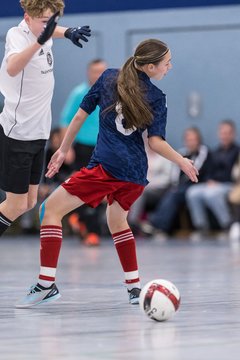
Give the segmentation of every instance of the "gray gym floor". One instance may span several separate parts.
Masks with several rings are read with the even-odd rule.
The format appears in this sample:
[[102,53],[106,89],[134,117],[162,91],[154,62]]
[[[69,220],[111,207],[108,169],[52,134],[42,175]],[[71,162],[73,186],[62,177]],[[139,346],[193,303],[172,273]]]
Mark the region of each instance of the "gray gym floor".
[[37,237],[19,237],[3,236],[0,242],[0,359],[6,360],[11,359],[37,359],[82,359],[124,360],[155,359],[170,360],[239,359],[240,348],[240,250],[230,247],[228,240],[220,242],[205,239],[200,243],[192,244],[187,241],[173,239],[163,244],[150,240],[138,239],[137,243],[140,273],[143,285],[149,280],[161,278],[173,281],[180,291],[182,300],[179,310],[171,320],[161,323],[151,320],[140,311],[139,307],[128,304],[127,292],[124,286],[120,265],[111,240],[103,240],[101,246],[94,248],[88,248],[81,244],[77,238],[64,238],[57,276],[57,284],[62,295],[61,299],[51,304],[46,304],[30,309],[15,309],[14,305],[18,298],[26,294],[28,287],[36,281],[38,272],[39,242]]

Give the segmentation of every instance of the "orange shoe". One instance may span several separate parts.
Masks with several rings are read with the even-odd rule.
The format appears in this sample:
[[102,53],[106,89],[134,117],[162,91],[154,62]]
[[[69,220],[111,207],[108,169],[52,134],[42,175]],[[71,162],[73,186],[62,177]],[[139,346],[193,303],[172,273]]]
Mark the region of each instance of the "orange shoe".
[[99,235],[98,235],[95,233],[89,233],[84,239],[84,241],[83,241],[85,245],[90,246],[99,246],[100,244],[100,239]]

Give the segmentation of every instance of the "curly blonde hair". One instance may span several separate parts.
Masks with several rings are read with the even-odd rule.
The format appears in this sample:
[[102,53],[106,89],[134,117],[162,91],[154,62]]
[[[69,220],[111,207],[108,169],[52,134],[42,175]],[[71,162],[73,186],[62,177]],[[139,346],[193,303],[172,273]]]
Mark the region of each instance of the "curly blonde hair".
[[36,0],[20,0],[20,4],[24,11],[25,12],[32,17],[41,17],[45,10],[49,9],[54,13],[58,11],[60,11],[61,15],[63,14],[63,10],[65,5],[63,0],[40,0],[42,1]]

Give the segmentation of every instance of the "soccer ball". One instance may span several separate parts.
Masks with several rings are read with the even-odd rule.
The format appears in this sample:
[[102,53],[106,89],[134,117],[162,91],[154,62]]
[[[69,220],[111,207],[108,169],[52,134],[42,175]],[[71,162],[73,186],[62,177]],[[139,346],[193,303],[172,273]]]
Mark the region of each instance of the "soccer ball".
[[172,317],[179,307],[180,303],[180,294],[177,288],[174,284],[169,281],[162,279],[157,279],[149,282],[145,285],[141,291],[140,296],[140,307],[145,314],[150,318],[157,321],[164,321]]

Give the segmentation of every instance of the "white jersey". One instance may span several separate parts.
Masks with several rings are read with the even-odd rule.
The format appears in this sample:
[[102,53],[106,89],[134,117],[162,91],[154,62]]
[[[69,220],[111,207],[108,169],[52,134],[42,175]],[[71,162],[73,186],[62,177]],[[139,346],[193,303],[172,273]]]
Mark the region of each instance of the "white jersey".
[[27,140],[48,139],[51,128],[51,102],[53,94],[54,82],[53,70],[52,39],[48,40],[33,56],[24,69],[17,75],[13,77],[9,76],[6,70],[6,60],[11,55],[22,51],[29,46],[36,42],[36,37],[29,29],[24,19],[18,26],[10,29],[7,34],[4,58],[0,70],[0,90],[5,98],[3,111],[0,115],[0,123],[4,130],[5,135],[11,138],[19,140]]

